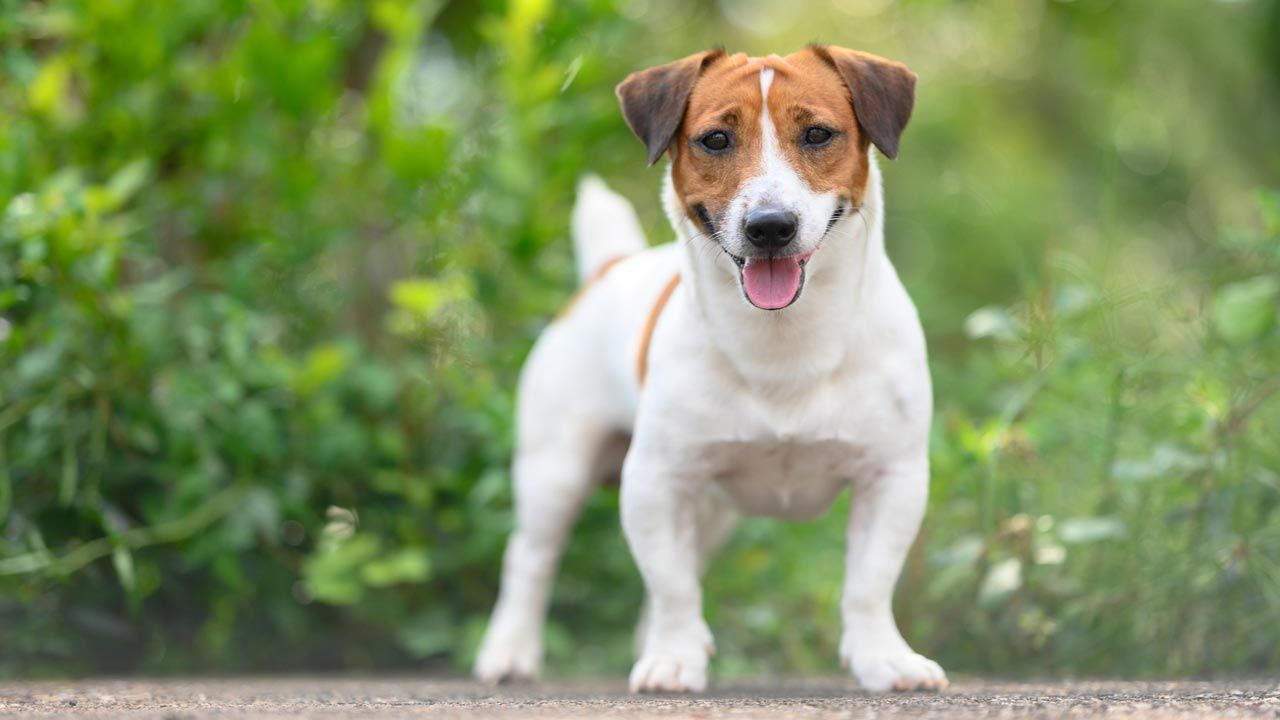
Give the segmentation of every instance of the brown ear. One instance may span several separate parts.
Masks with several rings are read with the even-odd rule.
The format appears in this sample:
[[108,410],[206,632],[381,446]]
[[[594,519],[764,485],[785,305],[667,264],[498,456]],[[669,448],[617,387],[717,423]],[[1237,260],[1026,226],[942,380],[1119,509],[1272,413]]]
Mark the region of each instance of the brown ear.
[[840,47],[813,45],[813,50],[832,65],[842,77],[850,91],[855,114],[860,127],[875,146],[891,160],[897,156],[900,137],[908,122],[914,103],[916,75],[903,65],[877,56]]
[[649,165],[656,163],[670,144],[680,127],[693,86],[703,70],[712,62],[725,54],[721,48],[689,56],[683,59],[630,74],[616,89],[626,122],[635,135],[646,144]]

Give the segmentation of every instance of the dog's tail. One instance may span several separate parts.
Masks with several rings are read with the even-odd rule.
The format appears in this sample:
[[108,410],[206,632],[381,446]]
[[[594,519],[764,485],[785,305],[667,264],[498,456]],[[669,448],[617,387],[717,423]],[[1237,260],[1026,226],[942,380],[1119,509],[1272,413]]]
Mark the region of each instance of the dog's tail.
[[572,234],[580,284],[592,277],[609,262],[642,251],[647,245],[644,234],[633,206],[623,197],[610,189],[597,175],[585,175],[579,180],[576,201],[572,216]]

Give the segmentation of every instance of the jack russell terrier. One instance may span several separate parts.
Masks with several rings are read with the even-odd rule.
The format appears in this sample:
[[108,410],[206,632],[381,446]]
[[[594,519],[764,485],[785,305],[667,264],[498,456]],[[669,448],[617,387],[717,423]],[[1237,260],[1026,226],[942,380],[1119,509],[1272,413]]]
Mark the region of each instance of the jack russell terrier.
[[682,692],[705,690],[713,639],[702,614],[701,572],[742,513],[802,521],[822,514],[846,486],[853,491],[842,602],[841,660],[868,691],[944,688],[947,679],[938,664],[914,652],[898,631],[892,607],[893,589],[926,507],[932,397],[924,337],[917,312],[884,250],[881,176],[869,147],[893,159],[912,110],[916,76],[901,64],[845,48],[814,45],[788,56],[751,57],[715,49],[629,75],[617,88],[625,120],[646,147],[649,164],[670,156],[662,199],[679,241],[648,250],[633,208],[596,178],[583,179],[571,222],[582,286],[571,305],[541,335],[524,366],[518,388],[517,450],[513,468],[517,523],[505,552],[500,592],[474,671],[486,681],[534,676],[541,667],[544,618],[558,558],[585,497],[601,479],[621,470],[621,524],[646,588],[630,690]]

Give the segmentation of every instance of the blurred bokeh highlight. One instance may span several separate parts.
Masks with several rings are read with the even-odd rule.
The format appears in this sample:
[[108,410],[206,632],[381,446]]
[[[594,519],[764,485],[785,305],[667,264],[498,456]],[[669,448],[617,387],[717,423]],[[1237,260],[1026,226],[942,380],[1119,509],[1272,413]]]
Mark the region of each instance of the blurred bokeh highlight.
[[[672,237],[657,203],[660,176],[620,118],[612,87],[629,72],[717,45],[754,54],[787,53],[813,40],[863,49],[905,62],[920,75],[918,102],[897,161],[885,163],[888,249],[918,305],[929,337],[937,407],[930,514],[899,588],[897,610],[907,639],[953,672],[1143,676],[1276,671],[1280,660],[1280,3],[1263,0],[943,2],[939,0],[697,1],[656,0],[306,1],[0,0],[0,676],[395,668],[450,673],[467,667],[496,591],[499,558],[510,523],[511,389],[525,351],[574,286],[567,222],[576,178],[598,172],[638,205],[653,243]],[[706,587],[719,676],[835,671],[845,502],[812,524],[748,521],[713,567]],[[618,526],[616,489],[597,492],[573,537],[555,593],[548,645],[552,673],[625,673],[642,590]]]

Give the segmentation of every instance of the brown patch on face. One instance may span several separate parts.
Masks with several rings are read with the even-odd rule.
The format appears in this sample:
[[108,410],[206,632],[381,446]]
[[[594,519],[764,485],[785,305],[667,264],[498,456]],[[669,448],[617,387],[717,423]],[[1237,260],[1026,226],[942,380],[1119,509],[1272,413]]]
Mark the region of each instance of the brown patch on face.
[[[709,235],[719,230],[717,222],[743,183],[755,174],[760,162],[762,143],[760,132],[761,96],[759,74],[764,64],[741,53],[726,57],[708,69],[694,86],[682,124],[671,146],[673,163],[672,176],[674,187],[688,217],[703,232]],[[713,132],[725,132],[729,139],[728,147],[720,151],[709,150],[700,141]]]

